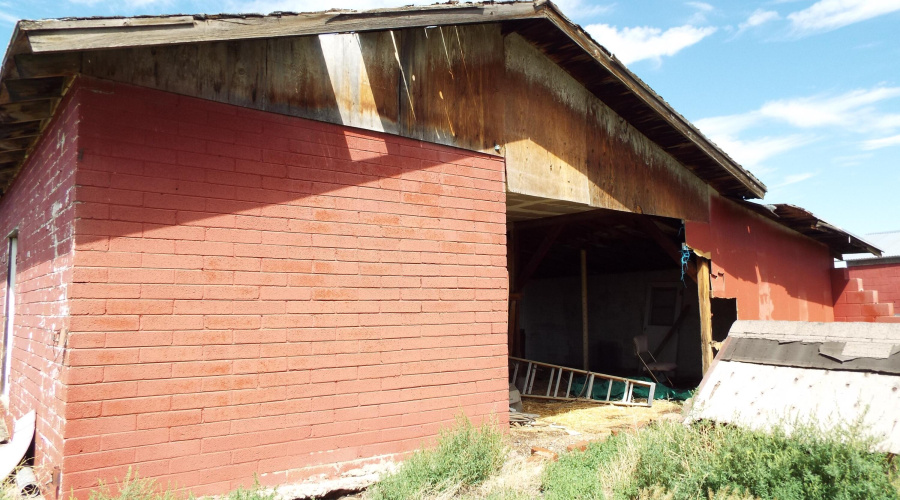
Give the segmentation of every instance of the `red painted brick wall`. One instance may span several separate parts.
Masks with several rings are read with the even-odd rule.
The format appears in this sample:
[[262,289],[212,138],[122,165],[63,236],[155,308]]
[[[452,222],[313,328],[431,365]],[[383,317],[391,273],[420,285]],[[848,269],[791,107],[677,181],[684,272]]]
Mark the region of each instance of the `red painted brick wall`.
[[[857,268],[841,268],[832,270],[833,294],[835,298],[834,311],[835,321],[854,322],[885,322],[900,323],[900,317],[895,316],[895,306],[894,302],[882,298],[881,289],[892,291],[890,280],[883,279],[876,273],[861,273],[855,272]],[[862,276],[872,277],[874,282],[881,287],[873,290],[867,278]]]
[[323,463],[350,467],[365,459],[411,451],[462,411],[479,421],[494,411],[504,424],[507,400],[506,345],[507,293],[503,164],[499,158],[399,138],[122,85],[82,80],[73,91],[82,111],[77,187],[75,273],[71,291],[70,380],[63,487],[81,496],[100,479],[120,477],[134,464],[142,475],[193,488],[197,494],[218,493],[252,481],[255,473],[267,484],[295,481],[323,471]]
[[862,279],[867,290],[878,291],[878,301],[882,303],[892,303],[894,307],[894,312],[900,312],[900,264],[882,264],[880,265],[872,265],[848,267],[849,277]]
[[712,292],[714,297],[736,298],[738,319],[751,320],[773,320],[830,322],[834,321],[831,278],[833,259],[826,246],[761,216],[717,194],[710,196],[710,223],[686,222],[686,241],[690,247],[711,254]]
[[[8,242],[6,238],[13,230],[18,229],[17,278],[15,293],[13,352],[11,365],[8,422],[34,409],[37,414],[35,456],[41,482],[50,480],[56,467],[62,464],[64,419],[68,417],[65,401],[64,375],[61,370],[68,322],[67,290],[72,278],[74,173],[77,149],[78,105],[67,100],[61,106],[61,111],[47,128],[44,136],[32,153],[29,160],[0,201],[0,302],[7,298]],[[57,484],[46,487],[46,496],[54,497]]]

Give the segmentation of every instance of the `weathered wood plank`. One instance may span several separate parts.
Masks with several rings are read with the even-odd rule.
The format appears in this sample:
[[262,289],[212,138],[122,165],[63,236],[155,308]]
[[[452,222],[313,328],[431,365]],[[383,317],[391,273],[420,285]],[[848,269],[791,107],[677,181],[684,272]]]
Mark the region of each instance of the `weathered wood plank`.
[[506,141],[507,179],[509,191],[532,196],[570,201],[593,207],[694,220],[708,220],[708,197],[706,184],[619,116],[561,68],[517,34],[509,34],[506,39],[506,106]]
[[0,165],[9,164],[15,164],[21,161],[25,156],[25,151],[14,151],[10,152],[0,152]]
[[82,54],[78,52],[66,52],[62,53],[44,54],[39,55],[33,54],[19,54],[14,57],[15,64],[17,69],[19,78],[38,78],[56,76],[65,76],[72,75],[81,71]]
[[689,138],[694,145],[708,157],[714,160],[716,164],[742,183],[748,190],[761,199],[766,191],[765,185],[724,154],[721,150],[711,143],[691,124],[673,109],[660,97],[642,82],[620,62],[602,49],[582,30],[551,10],[546,10],[546,17],[578,46],[594,57],[595,61],[611,74],[627,88],[628,93],[636,98],[652,112],[655,117],[662,120],[684,137]]
[[502,142],[503,126],[503,99],[500,95],[503,71],[503,41],[499,25],[441,27],[403,31],[400,59],[403,63],[403,72],[406,82],[401,91],[401,129],[403,134],[422,140],[485,152],[494,152],[494,145]]
[[710,261],[703,258],[699,258],[697,278],[700,320],[700,338],[703,374],[705,374],[713,362],[714,356],[712,345],[713,340],[712,333],[711,290],[710,279]]
[[262,38],[374,31],[432,26],[458,25],[540,17],[544,15],[542,10],[529,3],[515,4],[496,4],[423,7],[414,7],[362,13],[334,12],[261,17],[213,16],[195,19],[185,16],[178,18],[159,18],[159,25],[124,24],[138,18],[114,20],[84,27],[64,21],[37,21],[23,24],[20,29],[27,34],[33,52],[38,53],[72,50],[86,50]]
[[12,139],[0,140],[0,151],[15,151],[26,150],[30,145],[32,139],[25,137],[27,138]]
[[65,77],[49,77],[45,78],[5,80],[4,82],[11,101],[19,101],[45,99],[58,98],[62,97],[66,79]]
[[0,125],[0,140],[13,139],[17,139],[36,136],[40,134],[40,121],[35,121],[33,122],[24,122]]
[[52,100],[40,100],[38,101],[30,101],[16,102],[0,105],[0,123],[31,121],[36,121],[48,118],[52,115],[55,102]]

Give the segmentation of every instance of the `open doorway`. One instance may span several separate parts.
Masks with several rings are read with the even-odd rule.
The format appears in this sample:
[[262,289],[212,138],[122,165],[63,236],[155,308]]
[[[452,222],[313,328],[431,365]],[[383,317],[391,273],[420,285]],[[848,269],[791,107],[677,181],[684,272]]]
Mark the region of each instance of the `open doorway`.
[[689,258],[682,260],[683,227],[681,220],[607,210],[592,211],[516,220],[518,213],[509,211],[509,252],[511,291],[510,326],[510,353],[514,356],[567,367],[584,368],[597,372],[627,377],[647,376],[646,370],[635,352],[635,337],[642,337],[648,350],[659,362],[671,365],[670,380],[678,387],[694,387],[702,377],[699,312],[696,273]]

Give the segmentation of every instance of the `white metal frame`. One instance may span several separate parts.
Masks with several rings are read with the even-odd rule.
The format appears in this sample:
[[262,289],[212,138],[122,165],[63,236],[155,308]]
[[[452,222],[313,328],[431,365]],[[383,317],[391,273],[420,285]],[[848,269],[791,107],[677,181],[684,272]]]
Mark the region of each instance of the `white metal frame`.
[[[510,366],[510,382],[516,384],[521,396],[541,399],[562,400],[575,400],[626,406],[642,406],[651,407],[655,391],[655,383],[631,379],[539,362],[509,356]],[[545,371],[549,368],[549,377],[547,381],[547,388],[544,394],[534,394],[534,385],[539,369]],[[606,400],[599,400],[591,398],[593,387],[597,381],[607,381],[608,385]],[[646,403],[634,402],[633,391],[635,385],[649,387],[649,396]],[[622,400],[611,400],[611,391],[613,382],[622,382],[626,385]],[[575,375],[586,376],[586,382],[581,392],[577,394],[572,393],[572,387]],[[522,387],[518,387],[519,369],[524,364],[525,378]],[[566,372],[566,379],[565,391],[560,395],[564,372]]]

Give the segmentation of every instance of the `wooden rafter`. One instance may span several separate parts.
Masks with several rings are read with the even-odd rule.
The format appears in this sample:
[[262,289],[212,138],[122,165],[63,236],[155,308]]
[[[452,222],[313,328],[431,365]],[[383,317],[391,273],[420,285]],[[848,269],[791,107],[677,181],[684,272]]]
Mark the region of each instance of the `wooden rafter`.
[[565,223],[552,226],[545,236],[543,240],[535,253],[524,267],[515,281],[516,285],[517,291],[521,291],[536,271],[544,259],[558,237],[565,227]]

